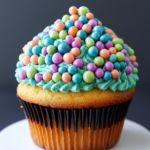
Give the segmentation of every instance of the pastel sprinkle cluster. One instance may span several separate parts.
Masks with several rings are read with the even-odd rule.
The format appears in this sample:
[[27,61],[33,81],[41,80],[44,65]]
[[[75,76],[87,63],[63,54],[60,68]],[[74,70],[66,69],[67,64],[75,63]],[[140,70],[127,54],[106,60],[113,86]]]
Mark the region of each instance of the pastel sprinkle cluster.
[[[87,83],[91,83],[97,78],[102,78],[106,81],[118,78],[120,71],[126,68],[126,75],[137,74],[138,70],[138,64],[136,61],[136,57],[134,54],[134,50],[129,47],[122,39],[116,36],[114,32],[106,27],[102,26],[102,22],[96,18],[95,18],[93,13],[91,13],[87,7],[83,6],[78,9],[73,5],[69,10],[70,15],[65,15],[60,19],[56,20],[53,25],[46,27],[43,32],[40,33],[36,36],[22,48],[24,53],[20,54],[18,63],[17,64],[17,68],[23,67],[29,64],[40,65],[44,64],[49,66],[49,71],[42,74],[38,73],[37,68],[31,67],[26,71],[22,69],[18,75],[21,81],[28,78],[32,81],[40,82],[41,80],[48,81],[53,80],[54,82],[58,82],[61,80],[66,83],[72,81],[76,84],[79,84],[83,81]],[[89,62],[85,62],[84,59],[77,57],[81,55],[81,47],[84,46],[88,49],[87,54]],[[71,65],[69,67],[61,66],[60,64],[64,63],[64,62]],[[77,70],[85,68],[83,75]],[[131,62],[134,68],[129,65]]]

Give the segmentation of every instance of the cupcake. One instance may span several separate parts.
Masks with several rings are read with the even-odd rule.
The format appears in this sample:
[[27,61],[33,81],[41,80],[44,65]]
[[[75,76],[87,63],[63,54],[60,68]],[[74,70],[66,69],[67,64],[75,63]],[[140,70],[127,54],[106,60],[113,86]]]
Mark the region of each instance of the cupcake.
[[60,19],[56,20],[52,25],[46,27],[43,31],[39,33],[23,47],[23,53],[20,54],[15,76],[17,81],[19,82],[17,89],[17,96],[20,101],[29,125],[31,136],[35,144],[47,150],[105,150],[114,146],[119,140],[128,109],[135,92],[136,81],[139,79],[137,74],[138,70],[138,65],[134,51],[131,47],[124,43],[123,39],[117,36],[113,30],[102,25],[102,22],[95,17],[87,7],[83,6],[78,9],[74,6],[69,8],[70,15],[65,15]]

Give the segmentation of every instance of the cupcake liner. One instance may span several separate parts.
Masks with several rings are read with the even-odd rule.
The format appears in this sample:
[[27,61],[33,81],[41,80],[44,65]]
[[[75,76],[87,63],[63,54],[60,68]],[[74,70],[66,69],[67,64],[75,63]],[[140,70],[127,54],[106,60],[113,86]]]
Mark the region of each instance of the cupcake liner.
[[20,101],[23,106],[25,115],[28,120],[30,128],[31,135],[35,143],[41,147],[49,150],[53,149],[59,150],[65,149],[75,150],[73,149],[81,150],[85,150],[84,149],[88,150],[92,149],[93,150],[105,150],[115,145],[119,139],[123,126],[124,121],[130,104],[131,100],[120,104],[103,107],[95,108],[73,109],[63,109],[47,107],[29,103],[22,100],[18,97]]

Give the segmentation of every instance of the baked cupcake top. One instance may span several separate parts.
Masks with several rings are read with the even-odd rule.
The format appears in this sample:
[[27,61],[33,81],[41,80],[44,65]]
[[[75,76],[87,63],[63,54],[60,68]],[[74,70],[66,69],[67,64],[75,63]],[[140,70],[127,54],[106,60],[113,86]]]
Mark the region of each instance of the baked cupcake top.
[[23,48],[23,53],[19,55],[19,60],[16,65],[17,67],[15,76],[17,81],[26,85],[37,86],[41,87],[45,90],[50,90],[54,92],[61,91],[59,92],[68,93],[69,91],[76,92],[80,92],[81,90],[88,91],[94,88],[98,88],[102,90],[110,89],[113,91],[119,90],[120,91],[124,91],[128,89],[134,88],[138,79],[137,71],[138,64],[136,61],[136,56],[134,55],[134,51],[131,47],[124,43],[123,39],[119,38],[114,32],[113,30],[103,26],[101,21],[96,18],[90,11],[87,7],[83,6],[78,9],[73,5],[69,10],[70,15],[65,15],[60,19],[56,20],[52,25],[48,26],[41,32],[34,36],[32,40],[27,43]]

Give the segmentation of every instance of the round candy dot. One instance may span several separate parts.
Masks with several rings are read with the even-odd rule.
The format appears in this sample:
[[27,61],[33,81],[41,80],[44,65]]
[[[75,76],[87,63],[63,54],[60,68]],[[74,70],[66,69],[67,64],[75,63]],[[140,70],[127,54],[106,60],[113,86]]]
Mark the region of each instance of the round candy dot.
[[112,40],[112,38],[110,34],[106,33],[104,34],[100,37],[100,41],[104,43],[105,43],[109,40]]
[[80,20],[76,20],[74,24],[76,28],[77,27],[79,29],[81,29],[83,25],[83,24]]
[[133,62],[132,65],[137,68],[139,65],[137,62]]
[[66,72],[62,74],[62,81],[66,83],[70,82],[72,77],[71,76],[68,72]]
[[71,50],[71,54],[75,55],[73,56],[76,57],[80,55],[80,52],[79,48],[72,48]]
[[119,44],[121,44],[121,42],[120,38],[114,38],[112,41],[114,45]]
[[115,54],[111,54],[109,57],[109,61],[114,62],[112,63],[116,62],[117,58]]
[[42,53],[43,55],[47,55],[47,47],[43,47],[42,49]]
[[32,48],[32,52],[33,54],[37,54],[37,56],[40,52],[41,54],[41,49],[43,49],[39,46],[37,45]]
[[77,67],[73,66],[75,65],[70,65],[72,66],[69,66],[68,71],[70,74],[73,74],[77,73]]
[[130,60],[126,55],[124,61],[127,65],[128,65],[130,61]]
[[70,17],[69,15],[64,15],[62,18],[62,22],[64,23],[71,18]]
[[102,57],[98,56],[94,58],[94,64],[96,64],[98,66],[102,66],[104,63],[104,59]]
[[49,53],[47,56],[46,54],[45,61],[45,62],[47,65],[51,65],[53,62],[52,61],[52,57]]
[[43,64],[45,64],[45,58],[42,56],[41,55],[38,59],[38,63],[42,65]]
[[78,41],[76,40],[72,42],[72,47],[77,47],[78,49],[81,45],[82,44]]
[[[50,38],[46,38],[46,40],[45,38],[43,42],[46,47],[50,45],[53,45],[54,41]],[[43,45],[42,47],[44,47]]]
[[70,20],[74,22],[77,20],[78,20],[79,16],[75,14],[74,14],[70,16]]
[[104,74],[103,79],[106,81],[110,80],[112,77],[111,73],[108,71],[107,70]]
[[30,80],[29,78],[29,83],[30,85],[34,85],[34,87],[37,83],[32,77]]
[[128,52],[127,51],[126,49],[122,49],[121,52],[126,56]]
[[65,29],[65,28],[64,24],[59,22],[60,23],[58,23],[55,25],[55,29],[57,32],[61,32],[60,31]]
[[94,58],[95,57],[98,55],[98,49],[94,46],[90,47],[88,50],[88,54],[89,56]]
[[94,14],[90,12],[86,14],[86,18],[89,19],[93,19],[94,18]]
[[108,34],[113,35],[114,34],[113,30],[109,29],[107,29],[106,28],[105,33],[110,33]]
[[27,71],[27,77],[30,78],[34,78],[34,76],[37,72],[37,71],[34,67],[30,67]]
[[114,68],[118,70],[120,70],[120,63],[119,62],[115,62],[114,64]]
[[112,47],[113,47],[113,43],[111,41],[107,41],[105,44],[105,48],[108,49]]
[[19,77],[22,81],[23,80],[27,78],[26,71],[22,70],[19,72]]
[[119,61],[124,61],[125,57],[125,55],[121,52],[117,52],[116,54],[117,58],[117,61],[121,62]]
[[69,53],[65,53],[67,54],[64,54],[63,58],[64,62],[69,63],[69,64],[73,63],[74,59],[74,58],[73,54]]
[[132,73],[132,67],[131,66],[127,66],[126,69],[126,74],[129,75]]
[[98,78],[102,78],[104,74],[104,73],[103,69],[99,68],[97,68],[95,72],[95,76]]
[[[54,29],[50,29],[49,32],[49,34],[54,31],[57,31]],[[61,23],[62,23],[62,22],[61,21]]]
[[88,63],[86,67],[87,70],[90,71],[95,72],[97,68],[95,64],[93,63]]
[[101,25],[102,27],[102,23],[99,19],[98,21],[98,25]]
[[57,49],[60,43],[61,45],[61,41],[60,40],[56,40],[54,43],[54,45]]
[[38,82],[40,82],[43,78],[42,74],[38,73],[36,73],[35,76],[35,80]]
[[74,26],[74,22],[70,20],[67,20],[65,24],[65,27],[68,29],[73,26]]
[[88,22],[88,24],[92,27],[96,26],[97,24],[96,20],[92,19],[91,18]]
[[135,55],[131,55],[130,58],[131,58],[131,62],[135,62],[136,60],[136,56]]
[[92,28],[91,27],[89,24],[85,24],[82,26],[82,30],[84,30],[88,35],[90,33]]
[[126,67],[126,63],[122,61],[121,63],[120,61],[120,68],[123,69]]
[[98,25],[98,19],[97,18],[93,18],[97,23]]
[[114,39],[118,37],[115,35],[111,35],[112,37],[112,39]]
[[116,54],[116,48],[114,47],[113,47],[109,48],[110,55],[111,54]]
[[34,41],[38,42],[40,39],[39,37],[34,37],[33,40]]
[[59,82],[61,79],[61,74],[57,72],[58,73],[54,73],[52,77],[52,80],[55,82]]
[[53,75],[49,72],[45,72],[43,75],[43,80],[47,81],[51,80],[52,76]]
[[28,45],[26,45],[22,48],[23,52],[25,52]]
[[24,58],[25,54],[26,53],[23,53],[19,55],[19,60],[22,60]]
[[89,37],[87,37],[85,41],[86,43],[86,45],[88,48],[94,46],[95,43],[93,39]]
[[89,36],[95,41],[98,41],[100,37],[100,34],[97,32],[91,32],[93,33]]
[[112,62],[108,61],[104,64],[105,69],[108,71],[109,71],[113,70],[114,66]]
[[50,54],[54,54],[56,51],[56,47],[52,45],[49,45],[47,48],[47,53]]
[[121,44],[116,44],[115,47],[117,51],[123,50],[121,49],[123,48]]
[[23,62],[24,61],[20,61],[21,67],[24,67],[25,66]]
[[99,51],[104,48],[104,44],[100,41],[96,42],[95,46],[96,46]]
[[76,84],[80,84],[82,81],[82,76],[78,73],[74,74],[72,77],[72,81]]
[[73,65],[77,67],[78,68],[82,68],[84,64],[84,63],[82,59],[75,59],[73,63]]
[[129,47],[129,53],[130,57],[132,55],[134,55],[134,50]]
[[99,53],[100,56],[104,59],[105,59],[109,58],[110,53],[109,52],[107,49],[102,49]]
[[53,23],[56,25],[58,23],[62,23],[62,21],[61,20],[57,20]]
[[74,26],[73,26],[69,28],[68,33],[68,34],[73,36],[74,37],[75,37],[78,31],[78,28]]
[[22,60],[24,65],[28,65],[30,62],[30,56],[27,55],[26,54]]
[[84,6],[82,6],[78,9],[78,13],[81,17],[81,15],[85,15],[90,12],[88,8]]
[[88,20],[84,15],[81,16],[77,19],[79,20],[84,24],[85,24],[89,21]]
[[73,6],[69,8],[69,12],[71,15],[76,14],[78,14],[78,10],[77,7]]
[[58,48],[58,52],[62,54],[64,54],[70,51],[70,47],[67,43],[63,42],[64,43],[59,44]]
[[133,69],[133,74],[137,74],[138,73],[138,69],[136,68]]
[[81,38],[83,41],[87,36],[87,35],[85,31],[84,30],[80,30],[78,31],[76,36]]
[[16,65],[17,69],[18,68],[22,67],[20,61],[18,61]]
[[39,56],[37,55],[32,55],[30,59],[31,63],[37,65],[38,64],[38,60]]
[[71,45],[74,40],[73,36],[71,35],[67,35],[66,38],[65,42],[70,45]]
[[50,33],[50,38],[54,40],[58,39],[59,37],[59,36],[58,32],[54,31],[53,31],[51,32]]
[[58,66],[55,64],[51,64],[50,67],[50,71],[54,72],[54,73],[58,71]]
[[33,54],[32,51],[32,47],[31,46],[27,46],[25,51],[26,53],[27,54],[31,56]]
[[65,72],[67,72],[67,68],[63,66],[61,66],[58,68],[58,72],[62,74]]
[[[93,30],[91,31],[96,32],[97,32],[101,35],[102,35],[105,29],[103,28],[105,27],[99,26],[94,26]],[[103,35],[106,36],[107,38],[107,35]],[[110,40],[111,40],[111,39],[110,38]]]
[[52,61],[56,64],[60,64],[63,60],[63,58],[61,54],[59,53],[55,53],[52,57]]
[[111,72],[111,75],[113,79],[115,79],[119,77],[119,71],[115,69],[114,68]]
[[63,40],[66,38],[67,34],[68,33],[64,30],[63,30],[59,32],[59,38]]
[[81,44],[81,39],[79,37],[75,37],[74,40],[76,40],[80,42]]
[[91,71],[85,71],[83,75],[83,80],[87,83],[92,83],[94,81],[95,77],[94,73]]

